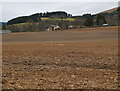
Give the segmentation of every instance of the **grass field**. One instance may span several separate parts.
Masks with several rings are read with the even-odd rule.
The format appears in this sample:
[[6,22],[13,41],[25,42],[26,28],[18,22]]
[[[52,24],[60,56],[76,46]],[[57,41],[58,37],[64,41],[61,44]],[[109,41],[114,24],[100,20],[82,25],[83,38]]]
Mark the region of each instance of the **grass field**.
[[71,18],[60,19],[58,18],[51,18],[45,17],[47,18],[41,18],[41,20],[58,20],[71,21],[75,21],[77,19]]
[[3,34],[3,46],[2,50],[3,58],[2,68],[3,88],[6,89],[10,88],[11,89],[94,89],[117,89],[118,83],[118,31],[118,27],[104,27],[100,28],[95,28],[73,29],[64,31],[48,32],[30,32],[24,33],[26,32],[19,33]]

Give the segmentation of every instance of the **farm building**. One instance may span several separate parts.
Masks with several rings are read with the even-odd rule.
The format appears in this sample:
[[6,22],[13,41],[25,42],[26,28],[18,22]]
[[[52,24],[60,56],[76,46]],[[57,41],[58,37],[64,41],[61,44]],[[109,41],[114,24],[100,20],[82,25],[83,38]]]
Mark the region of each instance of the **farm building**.
[[103,26],[108,26],[108,24],[103,24]]
[[69,24],[68,29],[72,29],[76,27],[72,25],[70,25]]
[[56,25],[50,25],[48,31],[60,31],[60,26]]

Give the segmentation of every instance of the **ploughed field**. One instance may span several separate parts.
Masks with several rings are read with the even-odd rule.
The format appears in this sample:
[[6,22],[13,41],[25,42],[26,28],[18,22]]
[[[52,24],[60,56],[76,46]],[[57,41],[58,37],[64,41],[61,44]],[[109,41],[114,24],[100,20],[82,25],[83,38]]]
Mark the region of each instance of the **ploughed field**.
[[118,35],[118,31],[117,27],[106,27],[102,28],[93,28],[75,29],[53,32],[33,32],[19,33],[3,34],[2,55],[3,53],[2,68],[3,88],[6,89],[10,88],[13,89],[94,89],[92,88],[99,89],[117,89],[118,83],[117,78],[118,80],[118,39],[117,41]]

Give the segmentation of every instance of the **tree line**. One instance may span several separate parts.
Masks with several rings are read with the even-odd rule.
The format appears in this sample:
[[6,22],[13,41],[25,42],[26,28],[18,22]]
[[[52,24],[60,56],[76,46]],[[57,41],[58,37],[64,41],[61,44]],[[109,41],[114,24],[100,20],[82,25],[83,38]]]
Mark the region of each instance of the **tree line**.
[[65,13],[67,12],[62,11],[58,11],[56,12],[50,12],[42,13],[38,13],[28,16],[23,16],[12,19],[8,21],[7,25],[18,24],[19,23],[23,23],[31,21],[35,22],[39,22],[42,20],[40,19],[44,17],[55,18],[65,18],[73,16],[70,14]]

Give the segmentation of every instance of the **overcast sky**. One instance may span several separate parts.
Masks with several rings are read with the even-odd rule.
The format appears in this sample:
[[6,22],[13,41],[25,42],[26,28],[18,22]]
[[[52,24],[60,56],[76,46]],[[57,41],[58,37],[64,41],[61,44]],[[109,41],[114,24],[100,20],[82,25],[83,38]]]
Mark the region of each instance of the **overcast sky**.
[[[9,2],[6,1],[2,2],[2,21],[6,22],[11,19],[17,17],[21,16],[30,15],[35,13],[55,11],[66,11],[66,12],[71,14],[74,15],[81,15],[86,13],[90,13],[94,14],[99,12],[113,8],[118,6],[118,2],[111,2],[113,1],[107,2]],[[88,0],[84,0],[86,1]]]

